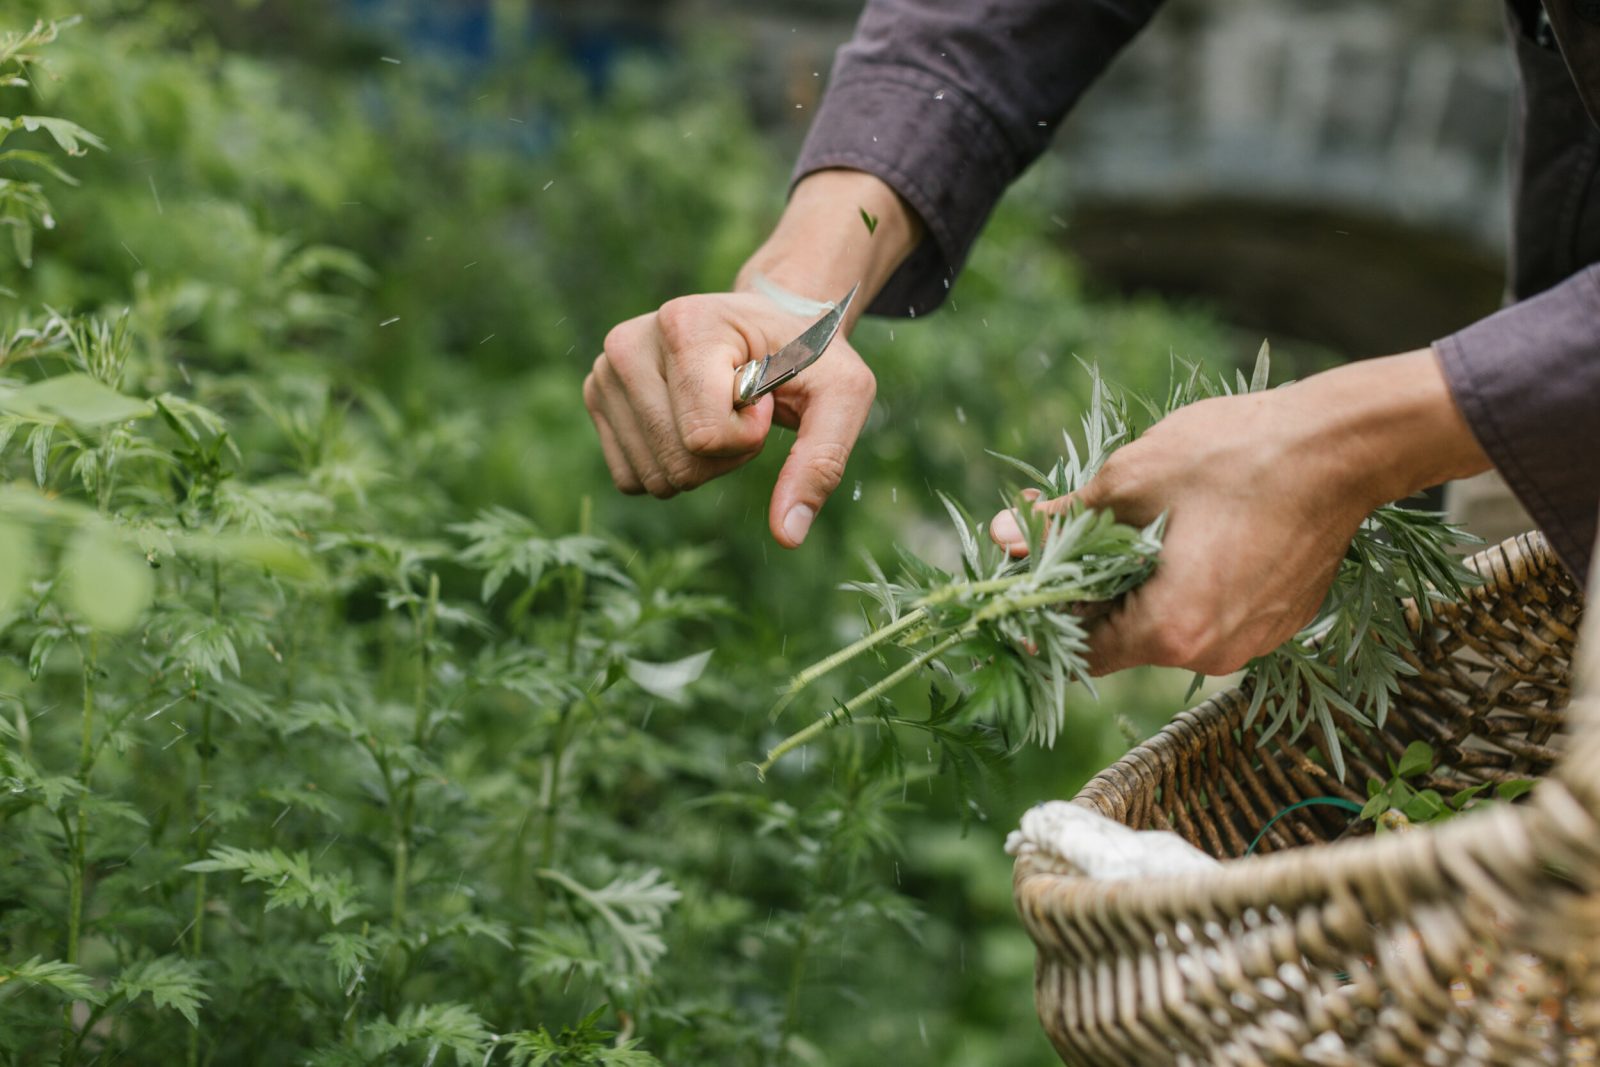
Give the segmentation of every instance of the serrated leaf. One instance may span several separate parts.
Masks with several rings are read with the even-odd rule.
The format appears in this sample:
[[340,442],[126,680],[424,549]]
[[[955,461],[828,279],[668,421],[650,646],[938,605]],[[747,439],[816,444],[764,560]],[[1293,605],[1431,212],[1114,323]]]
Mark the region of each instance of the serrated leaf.
[[192,961],[173,956],[164,956],[139,962],[126,969],[113,984],[112,993],[133,1002],[141,996],[149,996],[157,1008],[169,1008],[178,1012],[194,1027],[198,1028],[198,1008],[209,997],[204,989],[205,982],[197,964]]
[[308,853],[298,852],[291,855],[279,850],[250,850],[229,846],[219,846],[211,850],[208,859],[186,864],[183,869],[192,872],[238,872],[246,883],[258,882],[268,884],[268,912],[281,907],[311,907],[324,911],[335,926],[361,911],[361,903],[354,881],[347,874],[325,875],[314,873]]
[[559,885],[585,904],[602,920],[625,955],[625,964],[641,977],[650,976],[654,962],[667,950],[658,932],[666,912],[682,896],[676,887],[660,878],[660,870],[652,868],[633,878],[619,877],[600,889],[592,889],[556,869],[539,869],[538,875]]
[[73,156],[85,155],[89,147],[105,150],[105,144],[99,137],[74,122],[57,117],[22,115],[17,119],[25,130],[31,132],[43,129],[48,133],[62,150]]
[[50,989],[69,999],[86,1001],[97,1005],[103,1003],[104,997],[92,984],[88,976],[78,966],[61,961],[47,961],[35,956],[9,970],[0,967],[0,1002],[26,987],[40,987]]

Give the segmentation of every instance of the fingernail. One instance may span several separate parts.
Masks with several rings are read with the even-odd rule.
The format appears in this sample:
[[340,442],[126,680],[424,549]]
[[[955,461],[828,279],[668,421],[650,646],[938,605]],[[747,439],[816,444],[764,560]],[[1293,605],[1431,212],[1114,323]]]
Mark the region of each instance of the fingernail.
[[814,508],[804,505],[796,505],[789,510],[784,518],[783,528],[785,535],[797,545],[803,542],[808,533],[815,516]]
[[1023,498],[1031,502],[1036,501],[1040,498],[1042,494],[1041,490],[1033,488],[1023,489],[1021,494]]
[[990,535],[997,542],[1007,546],[1024,542],[1024,537],[1014,512],[1009,510],[999,513],[990,523]]

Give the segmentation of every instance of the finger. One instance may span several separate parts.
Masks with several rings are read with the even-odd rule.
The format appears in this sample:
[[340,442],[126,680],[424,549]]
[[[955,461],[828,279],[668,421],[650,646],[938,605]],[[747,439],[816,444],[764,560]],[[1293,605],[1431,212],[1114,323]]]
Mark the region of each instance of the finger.
[[[656,367],[630,365],[626,372],[617,367],[617,375],[631,411],[635,438],[641,439],[653,458],[654,465],[675,492],[690,490],[747,462],[759,452],[771,423],[772,403],[766,399],[744,410],[751,413],[747,421],[752,432],[743,450],[713,459],[694,455],[684,446],[666,382]],[[722,403],[732,412],[732,379],[725,384],[729,392]]]
[[1145,653],[1147,642],[1144,626],[1145,613],[1141,612],[1139,590],[1135,590],[1127,595],[1121,604],[1111,610],[1089,629],[1086,657],[1091,675],[1097,677],[1150,662]]
[[823,397],[808,397],[803,409],[795,442],[781,470],[774,490],[769,515],[769,526],[776,540],[785,547],[796,548],[805,540],[816,514],[842,480],[850,452],[868,416],[875,391],[875,381],[864,366],[859,366],[860,377],[852,382],[835,381],[836,387]]
[[763,411],[760,403],[743,408],[734,408],[735,382],[739,369],[751,360],[754,350],[747,338],[730,339],[728,324],[676,300],[663,306],[657,317],[664,343],[662,370],[679,445],[691,456],[710,458],[749,456],[760,449],[771,427],[771,405]]
[[630,495],[638,495],[645,492],[644,485],[628,461],[608,420],[602,412],[597,412],[593,417],[600,441],[603,455],[614,483],[621,492]]
[[[1182,668],[1208,674],[1228,673],[1232,668],[1223,666],[1224,661],[1232,662],[1229,643],[1219,641],[1219,633],[1207,617],[1197,615],[1191,604],[1174,602],[1175,593],[1168,592],[1172,588],[1159,575],[1149,583],[1130,592],[1090,629],[1086,657],[1092,675],[1098,676],[1133,667],[1148,665]],[[1190,587],[1183,595],[1192,599],[1195,591]]]
[[614,431],[605,415],[599,382],[607,358],[603,354],[596,358],[594,367],[583,382],[582,393],[585,405],[596,428],[603,456],[615,486],[623,493],[634,495],[644,492],[644,487],[623,452]]
[[[989,533],[992,540],[1005,549],[1013,558],[1022,558],[1027,556],[1029,551],[1026,536],[1023,529],[1021,516],[1016,509],[1006,509],[996,515],[989,525]],[[1027,501],[1032,502],[1037,501],[1042,494],[1038,489],[1023,489],[1021,495]]]
[[597,362],[593,373],[599,410],[614,438],[615,444],[646,493],[661,499],[669,498],[679,492],[663,471],[655,452],[639,424],[638,416],[611,360],[603,359]]

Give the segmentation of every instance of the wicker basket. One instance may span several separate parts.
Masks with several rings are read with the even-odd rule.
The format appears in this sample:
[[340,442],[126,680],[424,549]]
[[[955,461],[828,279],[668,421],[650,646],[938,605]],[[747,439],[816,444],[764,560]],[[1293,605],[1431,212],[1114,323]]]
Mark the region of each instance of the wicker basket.
[[1275,854],[1240,858],[1259,829],[1298,799],[1321,796],[1366,799],[1307,755],[1317,738],[1247,742],[1240,727],[1248,699],[1235,689],[1192,709],[1088,784],[1074,802],[1133,827],[1170,829],[1227,863],[1215,873],[1098,883],[1062,873],[1037,853],[1017,860],[1014,885],[1017,908],[1038,949],[1036,1002],[1044,1027],[1068,1064],[1506,1064],[1595,1062],[1600,1015],[1600,697],[1594,686],[1565,712],[1582,594],[1539,536],[1530,533],[1479,554],[1471,562],[1486,583],[1421,624],[1415,667],[1380,738],[1358,728],[1347,730],[1348,780],[1360,787],[1413,739],[1434,745],[1441,769],[1431,783],[1443,793],[1478,782],[1549,775],[1525,799],[1403,834],[1357,836],[1347,811],[1305,806],[1275,822],[1257,848]]

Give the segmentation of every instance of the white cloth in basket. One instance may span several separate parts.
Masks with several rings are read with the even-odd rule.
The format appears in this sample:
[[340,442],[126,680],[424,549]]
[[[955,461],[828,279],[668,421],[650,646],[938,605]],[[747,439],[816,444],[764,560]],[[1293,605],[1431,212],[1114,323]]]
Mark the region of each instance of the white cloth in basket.
[[1137,831],[1076,804],[1063,801],[1051,801],[1033,807],[1022,816],[1020,829],[1008,834],[1005,849],[1011,856],[1042,855],[1059,864],[1065,873],[1097,880],[1118,880],[1216,869],[1221,863],[1170,831]]

